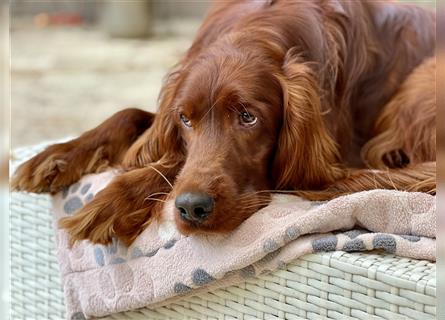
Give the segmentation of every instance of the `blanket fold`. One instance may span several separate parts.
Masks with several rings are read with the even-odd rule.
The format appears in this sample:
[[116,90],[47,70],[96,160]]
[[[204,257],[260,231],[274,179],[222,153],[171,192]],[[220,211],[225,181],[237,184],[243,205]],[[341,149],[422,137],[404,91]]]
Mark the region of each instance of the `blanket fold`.
[[[68,318],[103,316],[113,313],[161,304],[202,290],[209,291],[215,288],[240,282],[244,279],[283,267],[288,262],[302,255],[315,252],[341,250],[349,252],[355,251],[383,250],[389,253],[417,259],[435,260],[436,214],[435,197],[427,194],[384,190],[373,190],[345,196],[326,202],[311,202],[292,195],[275,195],[271,204],[256,213],[230,234],[184,237],[176,232],[171,221],[152,223],[128,249],[117,240],[107,246],[93,245],[85,240],[69,249],[67,232],[56,228],[58,257],[63,278]],[[118,173],[111,171],[85,177],[79,182],[55,196],[53,200],[55,227],[61,217],[72,214],[92,198]]]

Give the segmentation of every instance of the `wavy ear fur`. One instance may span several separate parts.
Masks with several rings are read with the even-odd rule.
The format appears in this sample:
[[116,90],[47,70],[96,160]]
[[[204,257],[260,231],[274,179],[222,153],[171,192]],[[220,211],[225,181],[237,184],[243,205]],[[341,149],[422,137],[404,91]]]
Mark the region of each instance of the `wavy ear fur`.
[[177,91],[178,85],[180,81],[180,72],[176,71],[169,75],[160,95],[160,104],[159,111],[156,116],[152,126],[140,136],[136,142],[132,145],[126,154],[123,163],[124,167],[143,167],[150,163],[156,162],[160,164],[164,164],[170,166],[182,162],[184,158],[184,146],[177,127],[172,117],[172,112],[171,107]]
[[278,139],[276,153],[273,165],[273,175],[276,189],[319,189],[343,177],[343,171],[339,166],[339,155],[337,146],[325,127],[321,109],[320,91],[315,73],[308,63],[301,63],[298,57],[292,57],[292,51],[287,54],[283,68],[283,74],[277,76],[283,90],[283,103],[284,107],[282,128]]

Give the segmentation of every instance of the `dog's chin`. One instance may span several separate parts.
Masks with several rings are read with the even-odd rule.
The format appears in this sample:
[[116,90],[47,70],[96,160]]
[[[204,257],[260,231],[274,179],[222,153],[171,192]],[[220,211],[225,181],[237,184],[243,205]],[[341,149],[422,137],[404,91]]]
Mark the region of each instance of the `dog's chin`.
[[211,234],[220,233],[218,230],[213,227],[212,228],[211,222],[210,220],[202,223],[195,223],[187,221],[180,217],[179,213],[175,213],[175,222],[177,230],[184,236],[195,235]]
[[[233,218],[228,221],[221,223],[217,218],[217,213],[213,213],[214,216],[208,219],[201,223],[195,223],[187,221],[180,217],[179,213],[176,213],[174,219],[176,227],[179,233],[185,236],[196,235],[217,235],[230,233],[239,227],[243,223],[245,219],[237,219]],[[247,218],[255,213],[253,210],[246,218]]]
[[189,223],[183,221],[182,222],[180,217],[179,217],[175,219],[175,221],[176,227],[179,233],[185,236],[189,236],[194,234],[198,234],[201,232],[200,231],[197,227],[192,225]]

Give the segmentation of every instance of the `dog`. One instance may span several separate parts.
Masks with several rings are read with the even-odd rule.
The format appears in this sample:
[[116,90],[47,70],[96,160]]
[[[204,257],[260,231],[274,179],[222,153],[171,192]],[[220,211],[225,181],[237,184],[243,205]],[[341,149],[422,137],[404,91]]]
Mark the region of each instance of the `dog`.
[[76,214],[60,220],[60,227],[67,230],[72,242],[87,239],[94,243],[107,244],[115,236],[129,246],[152,220],[166,214],[173,214],[177,228],[182,234],[209,233],[228,233],[269,202],[274,192],[289,192],[314,200],[327,200],[349,193],[379,188],[434,193],[436,189],[435,130],[435,14],[419,7],[383,1],[317,0],[234,1],[215,2],[198,32],[193,44],[165,80],[159,99],[159,111],[155,114],[131,108],[119,112],[94,129],[69,142],[53,145],[19,167],[12,181],[14,190],[56,193],[87,174],[103,171],[110,167],[119,167],[123,172]]

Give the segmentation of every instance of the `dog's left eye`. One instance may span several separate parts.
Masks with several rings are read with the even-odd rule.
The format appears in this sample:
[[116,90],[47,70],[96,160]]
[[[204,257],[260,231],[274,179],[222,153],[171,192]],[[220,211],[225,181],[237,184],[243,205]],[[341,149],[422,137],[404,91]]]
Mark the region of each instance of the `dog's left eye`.
[[257,118],[253,115],[246,111],[240,113],[240,120],[243,125],[251,126],[255,124],[257,122]]
[[190,127],[192,126],[191,122],[185,115],[181,113],[180,116],[180,118],[183,123],[186,127]]

